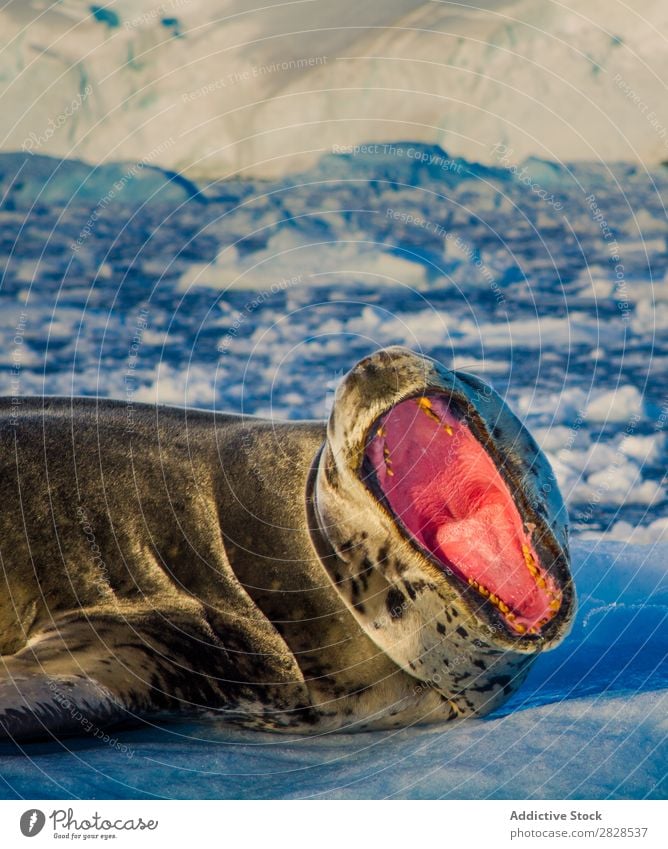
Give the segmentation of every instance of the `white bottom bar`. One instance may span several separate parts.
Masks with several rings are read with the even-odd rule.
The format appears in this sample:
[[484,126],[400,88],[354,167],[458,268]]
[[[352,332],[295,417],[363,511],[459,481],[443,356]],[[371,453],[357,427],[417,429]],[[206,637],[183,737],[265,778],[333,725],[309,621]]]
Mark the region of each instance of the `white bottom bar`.
[[0,802],[0,846],[6,849],[47,844],[69,846],[76,844],[133,847],[179,847],[214,846],[218,848],[266,845],[274,849],[352,849],[366,845],[376,848],[426,844],[444,847],[557,847],[622,846],[631,849],[664,849],[668,844],[668,803],[661,801],[534,801],[379,801],[178,801],[42,801]]

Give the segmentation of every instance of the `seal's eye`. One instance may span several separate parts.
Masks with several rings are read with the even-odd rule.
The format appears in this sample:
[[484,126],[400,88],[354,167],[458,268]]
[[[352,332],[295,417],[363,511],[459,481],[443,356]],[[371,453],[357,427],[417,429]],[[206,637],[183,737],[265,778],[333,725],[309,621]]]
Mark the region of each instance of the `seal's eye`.
[[553,577],[543,568],[508,487],[489,454],[473,434],[466,421],[452,410],[445,395],[430,395],[400,402],[376,422],[369,435],[362,472],[366,485],[379,496],[414,543],[431,554],[443,569],[464,582],[495,607],[508,629],[515,634],[536,633],[555,616],[561,605],[561,593]]

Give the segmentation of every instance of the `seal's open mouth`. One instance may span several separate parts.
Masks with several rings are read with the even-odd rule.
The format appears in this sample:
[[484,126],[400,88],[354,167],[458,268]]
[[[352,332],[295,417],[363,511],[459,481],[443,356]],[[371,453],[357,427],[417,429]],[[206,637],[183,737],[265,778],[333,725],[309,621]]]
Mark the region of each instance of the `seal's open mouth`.
[[446,396],[433,394],[400,402],[376,422],[369,435],[363,467],[366,486],[376,485],[384,502],[412,540],[432,555],[442,568],[454,574],[495,607],[507,627],[516,635],[537,634],[561,608],[562,594],[554,579],[541,564],[531,540],[532,525],[525,525],[509,489],[490,456],[473,434],[467,422],[452,411]]

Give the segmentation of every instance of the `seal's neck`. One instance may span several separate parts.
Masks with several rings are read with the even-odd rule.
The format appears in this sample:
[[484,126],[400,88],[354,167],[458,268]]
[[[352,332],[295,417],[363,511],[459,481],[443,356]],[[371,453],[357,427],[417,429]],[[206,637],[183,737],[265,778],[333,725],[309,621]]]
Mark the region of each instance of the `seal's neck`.
[[323,566],[341,598],[372,641],[402,669],[427,688],[432,687],[459,705],[462,715],[487,713],[503,701],[523,680],[535,655],[511,651],[494,645],[493,636],[480,633],[480,625],[453,603],[447,587],[420,568],[419,557],[382,510],[370,512],[368,504],[356,503],[354,488],[347,488],[343,479],[337,477],[329,447],[325,444],[309,476],[307,506],[312,542]]

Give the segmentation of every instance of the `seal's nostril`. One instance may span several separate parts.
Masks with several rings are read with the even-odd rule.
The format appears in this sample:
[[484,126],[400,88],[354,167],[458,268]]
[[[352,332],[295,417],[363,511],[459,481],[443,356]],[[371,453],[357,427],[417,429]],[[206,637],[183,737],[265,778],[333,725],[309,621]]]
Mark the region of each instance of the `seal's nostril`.
[[390,370],[392,363],[391,358],[382,357],[379,353],[360,362],[354,372],[367,379],[377,377]]

